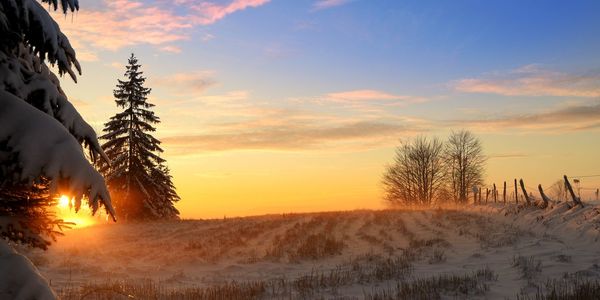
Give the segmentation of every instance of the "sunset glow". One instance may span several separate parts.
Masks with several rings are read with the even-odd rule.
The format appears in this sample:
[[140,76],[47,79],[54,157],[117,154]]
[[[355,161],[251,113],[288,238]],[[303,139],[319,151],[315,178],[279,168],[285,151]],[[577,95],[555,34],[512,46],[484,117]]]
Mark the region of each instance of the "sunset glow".
[[62,219],[66,222],[74,223],[71,228],[81,228],[90,226],[96,224],[100,222],[100,217],[91,215],[91,210],[86,203],[82,203],[80,210],[76,213],[74,209],[71,204],[75,201],[70,197],[66,195],[62,195],[58,198],[57,205],[57,214],[58,218]]
[[63,209],[68,208],[70,203],[70,199],[69,197],[65,195],[61,195],[58,201],[58,206]]
[[0,0],[0,299],[107,299],[111,298],[152,299],[600,299],[599,245],[600,232],[600,0],[395,1],[341,0]]
[[[220,1],[207,7],[194,5],[195,1],[119,1],[119,11],[112,1],[85,1],[74,19],[56,13],[56,19],[76,50],[84,71],[77,84],[64,79],[63,88],[75,106],[99,133],[116,108],[113,93],[117,79],[122,79],[129,54],[135,52],[152,91],[149,98],[161,120],[156,132],[181,199],[176,205],[184,218],[239,216],[267,213],[382,208],[381,175],[392,158],[399,140],[420,135],[446,137],[451,130],[466,129],[479,136],[488,157],[485,182],[492,185],[522,177],[529,186],[550,185],[564,176],[593,175],[600,171],[599,148],[600,78],[598,2],[553,2],[540,9],[541,3],[514,1],[479,2],[365,1]],[[600,177],[583,177],[584,197],[595,197],[593,193],[600,185]]]

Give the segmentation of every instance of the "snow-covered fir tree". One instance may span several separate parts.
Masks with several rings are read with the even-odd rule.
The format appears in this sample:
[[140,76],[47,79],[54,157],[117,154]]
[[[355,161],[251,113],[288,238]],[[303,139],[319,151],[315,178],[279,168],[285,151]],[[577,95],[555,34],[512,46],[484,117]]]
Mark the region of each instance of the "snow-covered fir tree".
[[163,151],[160,145],[160,141],[150,134],[157,129],[153,126],[161,121],[151,109],[154,105],[148,102],[147,98],[151,90],[143,85],[146,79],[140,69],[137,58],[132,54],[126,67],[125,80],[119,80],[114,94],[116,105],[124,110],[115,115],[105,124],[104,133],[100,138],[106,140],[102,147],[112,162],[111,166],[101,163],[101,171],[105,174],[118,214],[126,219],[143,219],[178,218],[179,213],[173,204],[179,199],[164,159],[159,156]]
[[[94,212],[102,202],[112,215],[112,208],[108,191],[103,178],[88,161],[83,152],[82,143],[87,147],[93,160],[102,157],[108,161],[91,126],[86,123],[71,103],[62,89],[58,77],[47,67],[46,62],[56,65],[60,74],[69,74],[74,81],[80,68],[74,51],[66,37],[41,3],[34,0],[0,1],[0,99],[0,198],[0,234],[10,240],[25,235],[29,244],[43,248],[49,244],[46,232],[31,227],[32,219],[19,214],[25,210],[13,208],[16,199],[31,199],[28,193],[45,190],[38,185],[49,183],[48,202],[59,192],[76,197],[76,208],[80,208],[82,197],[86,195]],[[77,0],[65,0],[60,2],[64,11],[78,9]],[[57,9],[57,0],[43,0]],[[30,205],[47,205],[38,201],[30,201]]]
[[[61,222],[51,212],[58,192],[74,196],[77,210],[85,196],[94,213],[102,203],[109,213],[114,216],[108,191],[103,178],[90,163],[84,154],[82,144],[87,147],[93,161],[100,157],[107,160],[94,131],[85,121],[70,102],[62,89],[58,78],[45,63],[56,65],[59,75],[68,74],[76,82],[76,73],[80,73],[80,67],[69,41],[47,11],[44,4],[34,0],[1,0],[0,5],[0,237],[0,299],[54,299],[55,295],[30,261],[15,252],[6,241],[23,243],[45,249],[60,230]],[[79,9],[78,0],[61,0],[60,4],[64,13]],[[40,0],[57,10],[59,0]]]

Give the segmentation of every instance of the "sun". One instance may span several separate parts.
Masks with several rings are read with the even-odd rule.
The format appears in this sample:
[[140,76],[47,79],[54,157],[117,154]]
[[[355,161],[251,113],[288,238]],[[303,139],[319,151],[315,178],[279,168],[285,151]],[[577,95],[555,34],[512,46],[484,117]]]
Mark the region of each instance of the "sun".
[[91,216],[91,211],[88,205],[82,205],[80,212],[75,212],[72,207],[74,200],[73,198],[66,195],[62,195],[57,199],[56,210],[57,216],[59,216],[63,221],[75,223],[72,226],[73,229],[77,228],[81,228],[91,226],[99,222],[99,218]]
[[58,206],[62,208],[66,208],[68,207],[70,203],[70,199],[69,197],[65,195],[61,195],[58,201]]

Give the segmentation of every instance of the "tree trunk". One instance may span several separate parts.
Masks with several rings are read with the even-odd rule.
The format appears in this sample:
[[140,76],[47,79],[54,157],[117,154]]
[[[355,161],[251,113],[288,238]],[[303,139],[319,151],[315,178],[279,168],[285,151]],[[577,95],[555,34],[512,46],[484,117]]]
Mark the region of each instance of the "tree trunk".
[[493,185],[493,193],[494,203],[497,203],[497,191],[495,183]]

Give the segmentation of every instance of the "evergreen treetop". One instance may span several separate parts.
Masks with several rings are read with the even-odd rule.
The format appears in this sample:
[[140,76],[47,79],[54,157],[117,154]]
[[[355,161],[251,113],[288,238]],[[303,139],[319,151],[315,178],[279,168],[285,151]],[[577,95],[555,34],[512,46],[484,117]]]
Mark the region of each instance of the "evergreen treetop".
[[[161,121],[151,109],[155,106],[146,99],[152,90],[144,86],[145,78],[136,57],[132,54],[128,61],[125,74],[126,80],[118,80],[117,87],[114,91],[115,103],[124,110],[116,114],[105,124],[104,133],[100,138],[108,141],[103,146],[105,152],[112,162],[112,166],[104,165],[100,168],[105,174],[118,211],[126,218],[144,218],[175,217],[178,213],[172,203],[179,200],[167,169],[164,165],[165,160],[159,156],[164,151],[160,146],[160,141],[150,134],[156,131],[155,125]],[[167,215],[166,211],[172,212]]]

